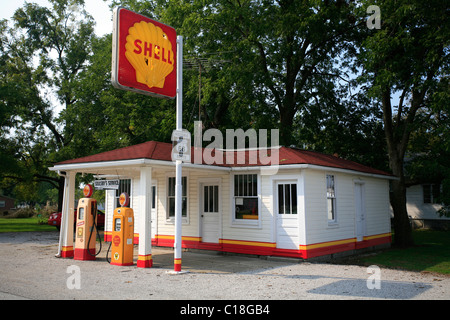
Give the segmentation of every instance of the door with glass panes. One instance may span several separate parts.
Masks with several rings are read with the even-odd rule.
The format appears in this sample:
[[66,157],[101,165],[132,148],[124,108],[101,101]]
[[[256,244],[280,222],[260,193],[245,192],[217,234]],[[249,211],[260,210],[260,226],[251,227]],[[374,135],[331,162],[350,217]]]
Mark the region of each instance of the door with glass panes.
[[201,186],[201,227],[201,232],[202,242],[213,243],[218,243],[221,225],[220,222],[220,214],[219,191],[219,187],[218,183],[202,183]]
[[276,236],[277,248],[288,249],[298,249],[299,243],[299,226],[298,219],[297,196],[297,183],[295,180],[291,181],[277,181],[275,184],[275,188],[274,192],[275,196],[276,226]]

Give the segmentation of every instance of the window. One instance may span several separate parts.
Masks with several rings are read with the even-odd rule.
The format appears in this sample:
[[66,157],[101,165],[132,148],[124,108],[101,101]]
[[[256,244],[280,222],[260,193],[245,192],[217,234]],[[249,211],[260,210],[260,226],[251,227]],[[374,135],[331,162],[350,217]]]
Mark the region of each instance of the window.
[[84,207],[80,207],[80,209],[78,211],[78,220],[84,220]]
[[278,214],[297,214],[297,184],[278,184]]
[[204,212],[212,212],[217,213],[218,211],[218,204],[219,200],[218,191],[218,187],[217,185],[215,186],[204,186]]
[[[175,190],[176,178],[174,177],[169,177],[168,180],[168,218],[174,218],[175,216]],[[186,218],[187,216],[187,179],[186,177],[182,177],[182,217]]]
[[1,208],[6,207],[6,202],[4,201],[0,201],[0,206]]
[[424,185],[423,186],[423,199],[424,203],[430,203],[428,204],[438,203],[438,199],[440,194],[440,185],[438,184],[426,184]]
[[129,205],[131,208],[131,179],[124,179],[119,181],[119,187],[120,188],[116,189],[115,199],[116,197],[116,207],[121,207],[119,200],[120,194],[123,194],[121,193],[125,192],[129,195],[130,199],[130,203]]
[[246,174],[242,175],[234,175],[234,205],[235,209],[234,218],[237,219],[250,219],[257,220],[259,216],[258,203],[258,183],[257,174]]
[[326,175],[327,190],[327,207],[328,221],[331,222],[336,222],[336,204],[335,183],[335,179],[334,175]]

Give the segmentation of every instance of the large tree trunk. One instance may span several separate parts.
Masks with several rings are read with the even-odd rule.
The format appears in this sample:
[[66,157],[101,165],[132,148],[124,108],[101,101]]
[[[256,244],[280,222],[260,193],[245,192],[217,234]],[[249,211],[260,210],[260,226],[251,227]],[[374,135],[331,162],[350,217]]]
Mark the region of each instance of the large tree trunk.
[[394,218],[394,246],[407,247],[413,245],[413,239],[406,206],[406,190],[404,172],[403,168],[404,162],[404,157],[410,132],[408,126],[404,127],[403,131],[399,136],[398,127],[393,126],[391,105],[390,98],[390,89],[386,88],[382,95],[383,116],[385,135],[386,136],[390,167],[397,180],[392,181],[392,191],[390,194],[390,202],[393,210]]
[[294,115],[290,112],[280,112],[280,126],[279,130],[280,134],[280,145],[286,146],[288,147],[294,144],[292,132],[293,123]]
[[394,215],[394,246],[403,247],[407,247],[413,245],[412,231],[407,211],[406,202],[406,189],[404,176],[402,167],[403,165],[403,160],[396,160],[394,164],[391,159],[391,167],[398,180],[392,181],[392,191],[390,194],[390,202],[393,209]]

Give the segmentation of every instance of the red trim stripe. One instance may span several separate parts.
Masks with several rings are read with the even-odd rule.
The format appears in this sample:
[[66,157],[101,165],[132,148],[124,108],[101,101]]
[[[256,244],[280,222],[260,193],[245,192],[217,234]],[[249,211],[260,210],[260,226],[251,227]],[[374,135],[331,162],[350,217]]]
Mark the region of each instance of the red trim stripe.
[[153,265],[153,261],[151,253],[146,255],[140,255],[138,256],[137,267],[142,268],[151,268]]
[[[306,259],[326,255],[347,251],[365,248],[384,244],[391,243],[391,233],[385,233],[383,234],[365,236],[362,241],[358,241],[354,238],[343,239],[334,241],[304,245],[299,245],[299,249],[287,249],[277,248],[275,243],[228,239],[219,239],[219,243],[209,243],[203,242],[201,237],[182,236],[182,247],[184,248],[209,250],[247,254],[273,256],[301,258]],[[156,235],[152,240],[152,246],[173,247],[174,243],[174,235]],[[111,240],[111,232],[105,232],[105,239]],[[134,243],[139,244],[139,235],[135,234]]]
[[[94,260],[96,259],[95,254],[95,248],[87,249],[85,249],[75,248],[74,253],[74,260]],[[88,251],[89,250],[89,253]]]
[[73,246],[63,246],[61,249],[61,257],[64,258],[72,258],[74,257],[74,253]]
[[174,271],[176,272],[180,272],[181,270],[181,262],[182,264],[181,258],[175,258],[174,261]]

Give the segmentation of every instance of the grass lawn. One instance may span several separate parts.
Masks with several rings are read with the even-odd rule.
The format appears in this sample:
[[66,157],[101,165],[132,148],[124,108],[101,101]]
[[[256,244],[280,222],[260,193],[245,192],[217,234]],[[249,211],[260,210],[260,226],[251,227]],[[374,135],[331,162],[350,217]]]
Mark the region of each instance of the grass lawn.
[[0,232],[4,233],[5,232],[13,232],[34,231],[56,231],[56,227],[46,224],[39,224],[39,220],[38,217],[32,217],[30,218],[0,218]]
[[415,243],[414,247],[404,249],[392,248],[375,255],[370,255],[359,258],[357,262],[367,265],[374,265],[413,271],[428,272],[433,272],[450,275],[450,231],[413,230],[413,235]]

